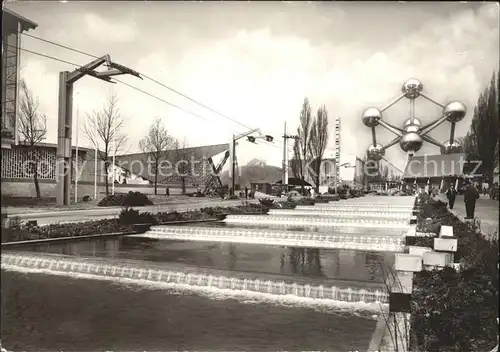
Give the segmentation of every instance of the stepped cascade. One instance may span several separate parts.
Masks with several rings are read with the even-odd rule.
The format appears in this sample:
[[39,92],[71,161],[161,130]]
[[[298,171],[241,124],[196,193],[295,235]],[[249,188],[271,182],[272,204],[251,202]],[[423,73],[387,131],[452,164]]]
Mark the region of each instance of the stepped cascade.
[[390,206],[382,204],[378,204],[375,206],[372,204],[344,204],[341,202],[331,202],[329,203],[320,203],[313,206],[307,205],[299,205],[294,209],[330,209],[340,211],[357,211],[376,212],[380,211],[403,212],[412,212],[414,207],[411,205],[400,205]]
[[299,297],[340,301],[353,303],[357,302],[368,303],[388,303],[388,294],[381,289],[340,288],[333,286],[327,287],[323,285],[313,285],[294,283],[288,283],[284,281],[261,280],[257,279],[244,279],[232,277],[208,275],[201,273],[196,274],[169,270],[143,268],[131,265],[94,263],[89,261],[78,261],[71,258],[55,257],[44,255],[3,254],[1,259],[2,267],[19,267],[31,269],[46,270],[62,274],[84,274],[103,277],[108,279],[115,278],[121,279],[140,280],[148,282],[165,283],[198,287],[215,288],[224,290],[247,291],[277,295],[291,295]]
[[[282,295],[349,302],[387,303],[387,294],[380,278],[382,268],[377,267],[377,254],[400,252],[404,251],[404,236],[409,227],[414,201],[414,197],[376,197],[375,196],[308,206],[299,206],[295,209],[271,209],[267,215],[229,215],[222,221],[192,225],[165,225],[153,226],[146,233],[126,236],[122,238],[119,251],[123,256],[113,256],[105,253],[91,257],[87,249],[81,256],[55,254],[38,248],[33,252],[5,251],[1,257],[2,267],[18,270],[38,270],[65,276],[85,275],[108,280],[134,280],[146,283],[161,283],[201,289],[218,289],[239,292],[256,292],[278,296]],[[356,262],[360,270],[368,270],[368,277],[372,277],[373,282],[363,281],[362,274],[341,284],[335,278],[337,274],[329,274],[322,279],[322,270],[336,270],[335,265],[325,263],[332,260],[333,255],[343,268],[351,268]],[[281,261],[292,261],[298,267],[282,273],[266,266]],[[217,250],[222,259],[197,260],[195,256],[206,256],[210,248],[216,248],[218,242],[221,247]],[[284,259],[284,253],[270,248],[289,248],[290,259]],[[238,255],[242,256],[242,264],[238,267],[230,262],[238,259]],[[228,264],[210,264],[214,260],[229,260]],[[234,252],[232,245],[251,247]],[[194,256],[194,261],[187,263],[183,258],[187,255]],[[301,260],[293,259],[293,255],[304,255]],[[138,260],[132,253],[143,253]],[[228,248],[229,253],[221,252],[220,248]],[[202,263],[209,263],[213,268],[204,267]],[[251,269],[260,264],[259,270]]]
[[314,232],[297,232],[269,229],[262,230],[248,229],[214,228],[186,227],[187,226],[154,226],[147,233],[139,235],[130,235],[136,237],[162,239],[207,241],[214,242],[223,242],[252,243],[293,247],[350,249],[359,250],[394,251],[399,252],[404,250],[404,242],[402,238],[398,236],[379,236],[343,234],[329,234]]
[[346,210],[340,211],[334,210],[328,209],[271,209],[268,214],[275,215],[315,216],[327,216],[332,218],[353,219],[357,219],[361,217],[364,219],[374,218],[378,219],[391,220],[393,219],[398,220],[408,220],[409,216],[412,212],[396,213],[389,211],[368,212],[366,211],[350,211]]
[[224,221],[229,223],[250,224],[257,222],[264,224],[290,224],[312,226],[325,226],[354,227],[377,228],[383,228],[404,229],[408,228],[410,219],[398,220],[390,220],[373,218],[371,219],[365,219],[357,217],[353,218],[324,218],[312,216],[305,217],[294,215],[277,215],[272,214],[268,215],[229,215]]

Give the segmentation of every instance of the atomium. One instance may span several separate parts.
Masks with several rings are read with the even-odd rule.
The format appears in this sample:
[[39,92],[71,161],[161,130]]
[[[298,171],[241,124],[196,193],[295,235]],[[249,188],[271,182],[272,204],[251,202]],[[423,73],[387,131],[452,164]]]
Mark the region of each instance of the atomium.
[[449,154],[458,153],[462,152],[463,148],[455,139],[451,144],[449,140],[444,142],[442,147],[441,148],[441,153],[444,154]]
[[[467,110],[464,104],[458,101],[452,101],[444,105],[438,103],[423,93],[423,85],[418,79],[412,78],[404,83],[401,90],[401,94],[383,108],[370,107],[365,110],[362,115],[362,120],[364,125],[372,129],[372,143],[368,148],[366,153],[368,158],[372,160],[380,160],[385,154],[385,150],[390,147],[399,143],[401,149],[409,154],[413,154],[422,148],[424,141],[432,144],[440,148],[442,154],[458,153],[462,151],[461,147],[454,138],[456,123],[464,119],[467,113]],[[383,116],[383,112],[404,98],[410,99],[410,117],[405,120],[401,128],[392,125],[384,121]],[[442,108],[442,116],[427,124],[423,124],[420,119],[415,117],[414,108],[415,101],[419,96]],[[429,136],[429,133],[445,122],[450,122],[450,136],[448,140],[442,143]],[[377,143],[375,128],[380,125],[397,136],[385,146]]]
[[461,121],[465,116],[467,111],[465,106],[461,102],[455,101],[448,103],[443,109],[443,115],[446,115],[449,122],[455,123]]
[[406,98],[410,99],[414,99],[418,97],[422,91],[423,89],[423,84],[417,79],[413,78],[408,80],[403,84],[402,88],[402,92]]
[[421,148],[423,144],[423,138],[416,132],[407,132],[399,139],[399,143],[402,150],[406,152],[416,152],[421,149]]
[[379,109],[375,108],[368,108],[363,112],[362,119],[363,123],[368,127],[376,127],[379,123],[379,122],[382,118],[382,114]]
[[403,130],[408,133],[411,132],[418,132],[422,126],[421,122],[419,119],[415,118],[410,118],[406,120],[403,125]]
[[371,145],[369,146],[367,151],[367,155],[370,160],[373,160],[377,161],[382,159],[382,158],[385,154],[385,150],[382,145],[378,144],[374,144],[376,145]]

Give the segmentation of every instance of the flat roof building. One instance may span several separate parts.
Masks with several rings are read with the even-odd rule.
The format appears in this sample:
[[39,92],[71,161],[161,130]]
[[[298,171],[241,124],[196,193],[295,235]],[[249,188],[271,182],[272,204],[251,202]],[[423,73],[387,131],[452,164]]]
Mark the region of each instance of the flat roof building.
[[19,95],[21,44],[21,33],[34,29],[38,26],[35,22],[23,17],[8,9],[2,8],[2,90],[1,133],[2,148],[10,148],[12,144],[17,144],[17,124],[19,109]]

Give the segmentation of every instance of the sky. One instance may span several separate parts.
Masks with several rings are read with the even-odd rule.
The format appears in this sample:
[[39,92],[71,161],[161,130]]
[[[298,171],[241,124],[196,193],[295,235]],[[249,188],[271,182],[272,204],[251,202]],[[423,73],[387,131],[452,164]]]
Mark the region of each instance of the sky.
[[[264,143],[239,143],[237,156],[241,165],[257,157],[273,165],[281,165],[283,129],[286,121],[289,135],[296,132],[303,99],[308,96],[314,114],[321,105],[326,105],[330,122],[330,137],[328,148],[333,148],[333,120],[340,116],[342,125],[341,154],[363,156],[371,141],[371,131],[361,123],[361,113],[368,107],[382,107],[400,94],[402,85],[408,78],[419,78],[424,86],[424,93],[440,103],[458,99],[469,109],[466,118],[457,125],[456,136],[462,136],[468,131],[475,103],[499,65],[499,9],[496,3],[378,2],[296,2],[89,2],[69,0],[65,2],[9,2],[6,7],[37,23],[38,27],[28,33],[95,55],[110,54],[112,60],[141,72],[241,123],[234,123],[150,81],[122,75],[119,79],[201,116],[195,117],[121,84],[112,85],[88,76],[75,83],[74,110],[75,129],[85,122],[85,115],[102,108],[112,93],[117,94],[129,144],[128,152],[138,152],[138,144],[155,118],[161,118],[171,134],[193,146],[229,142],[232,134],[255,128],[275,137],[274,147]],[[23,52],[21,74],[40,103],[40,110],[47,115],[48,133],[47,142],[56,142],[58,87],[58,71],[75,69],[70,65]],[[21,47],[82,65],[91,62],[91,58],[23,36]],[[409,101],[404,99],[384,113],[385,120],[399,127],[409,115]],[[416,102],[416,116],[425,123],[441,116],[441,108],[420,98]],[[404,167],[405,155],[397,144],[387,150],[386,157],[397,166]],[[440,142],[449,138],[449,123],[445,123],[429,134]],[[381,144],[389,142],[394,135],[377,126],[377,138]],[[439,154],[437,147],[425,144],[419,153]],[[81,131],[78,135],[80,145],[89,145]]]

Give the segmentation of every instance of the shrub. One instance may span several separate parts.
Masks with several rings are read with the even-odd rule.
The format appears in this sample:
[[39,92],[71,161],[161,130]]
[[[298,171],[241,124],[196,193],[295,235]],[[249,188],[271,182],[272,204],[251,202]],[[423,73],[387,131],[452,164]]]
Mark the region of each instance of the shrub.
[[26,225],[6,229],[2,229],[2,242],[8,242],[30,240],[67,237],[72,237],[123,232],[129,231],[129,227],[119,223],[118,219],[104,219],[77,223],[53,224],[44,226]]
[[[498,240],[488,240],[479,233],[476,224],[463,223],[448,211],[445,203],[433,200],[428,194],[418,195],[416,203],[420,207],[419,218],[424,220],[423,229],[438,233],[441,225],[453,226],[454,236],[458,237],[458,247],[454,258],[460,261],[462,271],[458,273],[450,267],[440,271],[421,272],[415,275],[413,298],[412,327],[415,333],[417,343],[420,350],[431,351],[489,351],[497,344],[498,292]],[[433,246],[433,237],[429,238],[418,238],[416,245]]]
[[123,225],[144,224],[156,224],[157,220],[155,216],[148,212],[144,212],[140,213],[139,211],[132,208],[127,207],[121,210],[119,215],[118,222]]
[[279,202],[278,201],[277,206],[278,208],[287,209],[295,209],[295,208],[297,204],[295,202],[286,200],[288,201]]
[[223,208],[221,207],[206,207],[199,210],[203,213],[213,216],[219,215],[223,213]]
[[232,195],[227,198],[230,200],[237,200],[240,198],[236,195]]
[[182,220],[182,214],[175,211],[173,212],[161,212],[156,214],[156,218],[158,222],[163,222],[178,221]]
[[314,205],[316,203],[315,199],[309,198],[304,198],[294,201],[296,204],[297,205]]
[[100,201],[99,200],[98,206],[126,206],[130,207],[135,206],[140,206],[153,205],[153,203],[146,195],[139,192],[132,192],[132,191],[126,194],[121,194],[109,195],[105,197]]
[[272,207],[274,204],[274,200],[269,198],[262,198],[264,199],[259,199],[259,203],[264,206],[268,207]]
[[495,345],[498,331],[496,321],[498,317],[498,280],[493,280],[479,268],[471,268],[459,273],[450,267],[440,271],[424,272],[417,274],[415,282],[418,289],[413,292],[414,308],[414,318],[412,324],[421,351],[490,351]]
[[333,194],[329,194],[325,195],[321,195],[317,197],[316,196],[316,201],[322,202],[337,201],[340,199],[339,195]]

